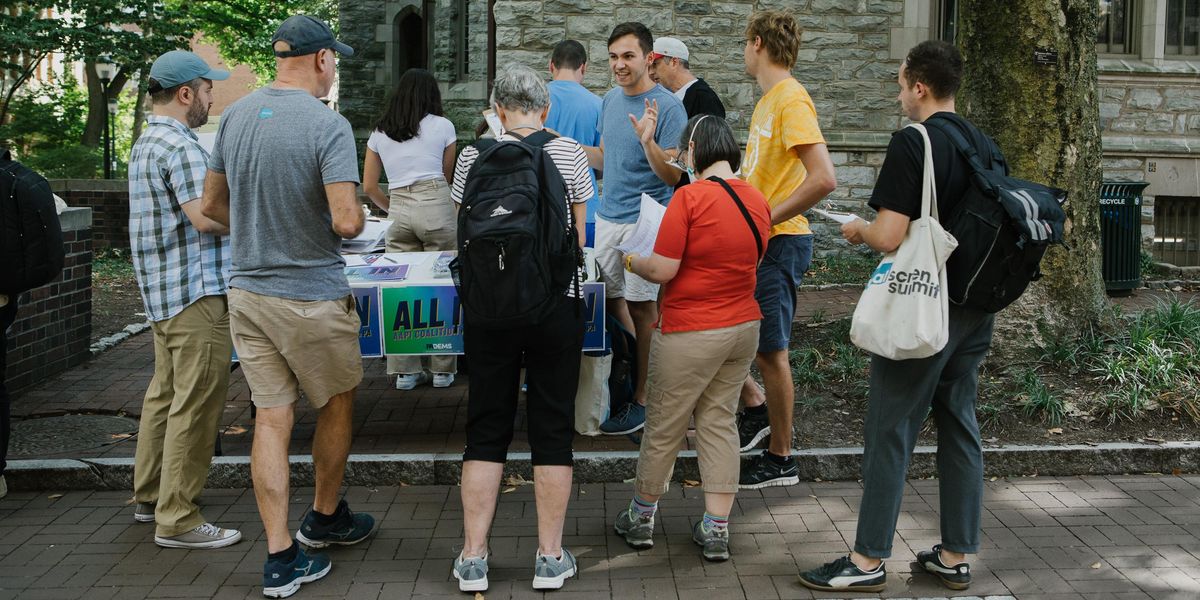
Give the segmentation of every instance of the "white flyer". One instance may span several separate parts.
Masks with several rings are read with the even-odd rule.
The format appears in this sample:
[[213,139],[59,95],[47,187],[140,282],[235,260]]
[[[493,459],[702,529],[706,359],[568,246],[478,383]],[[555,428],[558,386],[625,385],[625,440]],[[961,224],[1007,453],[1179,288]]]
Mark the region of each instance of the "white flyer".
[[647,194],[643,193],[641,197],[641,203],[639,215],[633,234],[615,248],[626,254],[636,254],[644,257],[652,254],[657,235],[664,215],[666,211],[666,207],[660,204]]
[[839,223],[843,224],[849,223],[860,217],[853,214],[827,211],[817,208],[810,209],[821,216]]

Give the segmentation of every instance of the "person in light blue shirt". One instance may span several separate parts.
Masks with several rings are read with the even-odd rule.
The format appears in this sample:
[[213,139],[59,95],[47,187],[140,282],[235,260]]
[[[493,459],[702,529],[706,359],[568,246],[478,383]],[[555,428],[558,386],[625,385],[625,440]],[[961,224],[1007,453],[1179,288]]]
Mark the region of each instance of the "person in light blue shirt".
[[635,21],[617,24],[608,40],[610,68],[618,85],[604,96],[599,130],[601,137],[600,146],[586,149],[592,167],[603,171],[604,189],[597,213],[595,255],[606,291],[608,311],[637,336],[638,364],[634,402],[629,403],[601,426],[601,432],[611,435],[627,434],[642,429],[645,419],[645,385],[649,356],[649,343],[658,314],[657,300],[658,286],[626,270],[623,254],[617,248],[633,234],[639,214],[643,192],[665,206],[669,200],[680,173],[666,163],[675,156],[679,140],[687,122],[686,112],[681,102],[670,92],[650,79],[649,70],[653,38],[646,26]]
[[[547,84],[550,98],[550,107],[545,126],[566,137],[574,139],[584,146],[598,146],[600,142],[599,124],[602,102],[600,98],[582,85],[587,67],[587,53],[582,44],[575,40],[565,40],[558,43],[553,50],[549,66],[552,81]],[[587,207],[587,235],[586,246],[594,246],[595,202],[588,202]],[[597,188],[595,170],[589,170],[593,189]]]

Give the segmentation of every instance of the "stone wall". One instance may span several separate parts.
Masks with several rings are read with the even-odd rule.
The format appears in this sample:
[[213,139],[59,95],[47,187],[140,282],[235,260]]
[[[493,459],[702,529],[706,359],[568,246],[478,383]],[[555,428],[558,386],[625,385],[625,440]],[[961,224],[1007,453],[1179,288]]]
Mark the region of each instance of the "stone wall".
[[112,249],[129,250],[129,205],[128,182],[124,180],[51,180],[51,189],[71,207],[85,207],[91,209],[91,248],[97,251]]
[[17,318],[7,336],[7,366],[5,380],[10,392],[17,391],[82,363],[90,356],[91,314],[92,211],[87,208],[69,208],[60,215],[67,254],[63,273],[53,282],[20,295]]

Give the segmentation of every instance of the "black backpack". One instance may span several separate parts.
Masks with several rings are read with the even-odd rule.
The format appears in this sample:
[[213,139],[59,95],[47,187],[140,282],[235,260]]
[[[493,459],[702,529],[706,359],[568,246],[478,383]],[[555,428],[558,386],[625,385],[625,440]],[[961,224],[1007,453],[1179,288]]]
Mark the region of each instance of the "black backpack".
[[15,295],[48,283],[58,277],[64,267],[65,249],[53,194],[45,178],[16,161],[12,161],[7,151],[0,154],[0,294]]
[[975,144],[968,142],[961,123],[945,118],[933,118],[924,123],[945,133],[970,166],[972,182],[965,195],[943,223],[959,244],[947,261],[948,299],[954,304],[994,313],[1004,308],[1021,296],[1030,282],[1041,278],[1040,261],[1049,245],[1062,243],[1065,214],[1061,207],[1067,196],[1066,191],[1009,176],[998,148],[986,136],[967,130],[967,134],[983,139],[991,159],[989,167],[985,167]]
[[458,256],[450,265],[467,320],[471,325],[497,329],[513,328],[537,324],[556,307],[570,285],[578,287],[577,270],[582,264],[582,256],[566,202],[567,190],[565,181],[543,146],[556,136],[541,130],[520,141],[481,140],[475,144],[479,154],[467,175],[458,220]]

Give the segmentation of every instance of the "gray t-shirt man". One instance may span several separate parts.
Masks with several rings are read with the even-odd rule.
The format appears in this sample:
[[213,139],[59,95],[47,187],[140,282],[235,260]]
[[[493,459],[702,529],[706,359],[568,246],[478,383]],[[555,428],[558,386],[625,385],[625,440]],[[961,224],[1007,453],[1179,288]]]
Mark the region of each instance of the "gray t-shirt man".
[[231,233],[232,264],[228,286],[263,295],[304,301],[333,300],[350,295],[340,251],[341,236],[334,232],[324,185],[342,182],[360,183],[355,143],[350,122],[304,90],[263,87],[225,109],[208,167],[227,176],[230,193]]

